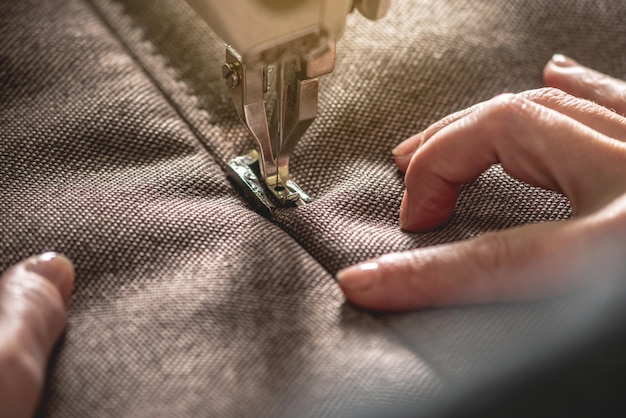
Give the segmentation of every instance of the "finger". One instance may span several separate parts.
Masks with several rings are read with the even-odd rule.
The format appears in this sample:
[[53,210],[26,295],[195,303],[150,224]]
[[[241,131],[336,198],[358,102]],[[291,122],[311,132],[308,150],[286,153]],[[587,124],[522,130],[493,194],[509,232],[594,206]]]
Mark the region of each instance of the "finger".
[[404,173],[408,167],[411,157],[415,152],[425,141],[427,139],[446,126],[471,113],[482,104],[478,104],[454,113],[447,116],[430,126],[425,130],[409,138],[398,145],[392,152],[397,167]]
[[625,145],[609,138],[565,115],[515,95],[503,95],[488,102],[473,112],[445,127],[428,140],[412,158],[405,177],[406,190],[400,213],[400,224],[403,229],[413,231],[431,229],[442,224],[451,216],[461,185],[472,181],[494,164],[501,163],[504,170],[514,177],[532,185],[561,192],[568,197],[576,214],[587,213],[597,208],[622,189],[622,174],[626,156]]
[[575,96],[587,99],[595,102],[609,109],[615,110],[618,114],[622,115],[626,114],[626,82],[612,77],[581,65],[572,59],[559,54],[556,54],[551,60],[544,69],[544,81],[547,86],[555,87],[565,91]]
[[22,262],[5,272],[0,281],[0,368],[0,406],[4,416],[13,417],[32,416],[42,389],[47,361],[54,344],[59,337],[66,324],[67,309],[73,285],[73,269],[71,263],[64,257],[51,252]]
[[424,132],[421,132],[407,139],[402,142],[392,150],[392,154],[396,165],[401,172],[405,172],[408,167],[411,158],[414,153],[422,144],[424,137]]
[[[581,99],[556,88],[541,88],[520,93],[516,95],[547,107],[574,119],[605,135],[621,141],[626,141],[626,118],[605,107],[586,99]],[[449,115],[421,132],[398,145],[393,151],[395,163],[402,172],[406,172],[412,156],[416,150],[442,129],[482,107],[486,103],[480,103],[469,108]]]
[[[409,310],[426,307],[476,303],[524,301],[555,295],[577,286],[589,279],[597,280],[623,266],[621,250],[624,245],[624,213],[622,209],[620,225],[614,221],[612,226],[591,218],[529,225],[504,231],[486,234],[472,240],[388,255],[340,271],[336,277],[347,299],[354,304],[369,309],[387,311]],[[613,233],[616,224],[621,230],[621,234]]]
[[543,88],[524,92],[521,96],[536,103],[556,111],[577,121],[611,138],[624,142],[626,141],[626,118],[607,108],[589,100],[577,97],[556,88]]

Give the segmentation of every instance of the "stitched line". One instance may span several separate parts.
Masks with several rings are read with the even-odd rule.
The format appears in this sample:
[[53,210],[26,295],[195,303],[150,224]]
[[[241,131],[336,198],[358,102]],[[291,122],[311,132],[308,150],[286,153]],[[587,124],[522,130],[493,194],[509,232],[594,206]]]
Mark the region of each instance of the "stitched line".
[[[194,101],[193,111],[206,113],[192,88],[186,83],[178,70],[170,65],[150,40],[146,39],[142,30],[137,26],[131,17],[125,14],[122,4],[107,0],[101,0],[106,3],[110,10],[104,11],[96,4],[96,0],[85,0],[104,23],[118,41],[123,45],[135,62],[144,72],[161,93],[164,98],[190,130],[198,143],[213,159],[224,172],[226,163],[216,150],[211,147],[209,140],[200,140],[205,137],[196,126],[188,118],[178,102],[169,95],[167,90],[161,83],[142,58],[140,54],[149,54],[161,68],[156,68],[155,71],[166,72],[176,85],[177,93],[182,93],[186,99]],[[382,325],[387,335],[406,348],[421,362],[426,365],[434,378],[444,382],[452,381],[449,377],[442,375],[442,371],[431,367],[436,363],[432,361],[396,329],[374,314],[361,312]],[[283,230],[286,235],[314,260],[323,269],[332,277],[334,277],[327,267],[316,257],[310,253],[304,243],[292,235],[282,225],[272,222]],[[112,25],[107,12],[114,13],[115,25],[127,30],[133,39],[127,39]],[[135,39],[142,39],[136,43]]]
[[[122,5],[109,0],[101,0],[107,3],[110,8],[109,12],[115,13],[116,25],[130,30],[135,38],[142,39],[141,43],[137,43],[122,36],[111,23],[105,11],[101,10],[94,0],[84,0],[90,5],[94,12],[103,22],[113,35],[126,49],[133,59],[162,94],[164,98],[190,130],[193,134],[198,144],[209,153],[225,174],[226,163],[210,145],[210,140],[203,141],[204,136],[194,124],[187,117],[178,102],[169,96],[167,91],[146,65],[144,61],[134,48],[136,48],[156,59],[161,68],[155,70],[165,70],[171,77],[171,81],[175,82],[179,93],[183,93],[185,97],[195,102],[194,110],[207,113],[199,104],[199,100],[189,86],[183,79],[178,70],[167,63],[165,59],[159,54],[158,50],[151,41],[145,38],[141,29],[137,27],[131,17],[125,14]],[[295,243],[308,253],[305,247],[294,237],[288,234]],[[317,263],[322,266],[332,277],[332,273],[316,258]],[[309,253],[314,260],[315,258]]]
[[143,71],[153,84],[160,92],[169,105],[173,108],[192,133],[197,142],[215,161],[225,174],[226,164],[213,148],[207,146],[211,142],[199,140],[203,135],[194,124],[190,122],[177,102],[169,96],[166,90],[148,67],[144,65],[144,61],[135,48],[141,53],[148,54],[156,60],[161,68],[156,70],[163,70],[171,75],[171,79],[176,85],[178,91],[194,102],[194,107],[197,111],[207,113],[199,104],[198,98],[193,93],[188,85],[182,78],[179,71],[167,63],[154,44],[145,37],[142,30],[135,25],[131,17],[124,14],[122,5],[108,0],[111,10],[115,15],[117,25],[130,29],[131,37],[141,39],[141,42],[134,42],[125,38],[112,24],[106,13],[92,0],[85,0],[90,7],[112,34],[124,47],[135,62]]

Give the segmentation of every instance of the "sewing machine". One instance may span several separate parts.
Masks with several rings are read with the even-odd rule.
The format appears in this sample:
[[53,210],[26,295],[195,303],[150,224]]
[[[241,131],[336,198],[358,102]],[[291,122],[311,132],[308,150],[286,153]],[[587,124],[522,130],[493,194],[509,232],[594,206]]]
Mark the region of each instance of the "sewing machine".
[[255,139],[258,148],[245,155],[237,157],[228,163],[230,176],[246,195],[253,206],[262,212],[269,213],[277,207],[300,205],[310,201],[310,197],[289,177],[289,159],[297,143],[317,115],[318,77],[332,72],[334,68],[336,43],[343,35],[347,15],[356,9],[369,19],[378,19],[386,14],[391,0],[186,0],[227,44],[225,62],[222,73],[239,117]]

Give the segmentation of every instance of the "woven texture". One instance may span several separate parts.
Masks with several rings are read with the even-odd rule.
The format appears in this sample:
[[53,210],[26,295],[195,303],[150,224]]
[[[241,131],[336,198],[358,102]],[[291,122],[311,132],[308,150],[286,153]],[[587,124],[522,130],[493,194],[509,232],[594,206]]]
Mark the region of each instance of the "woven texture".
[[625,75],[626,7],[617,2],[567,1],[396,1],[383,22],[369,22],[357,15],[350,16],[334,73],[321,79],[319,116],[296,149],[291,163],[295,179],[315,200],[303,208],[278,211],[270,221],[253,212],[232,188],[222,170],[227,160],[252,148],[251,140],[237,118],[220,75],[224,46],[183,1],[48,0],[0,3],[0,269],[32,254],[50,250],[63,252],[75,261],[77,280],[68,329],[54,357],[40,415],[53,417],[116,416],[320,416],[430,402],[454,383],[475,377],[496,356],[540,329],[554,329],[573,309],[569,302],[431,310],[396,316],[375,316],[345,305],[332,276],[339,268],[384,253],[469,238],[484,232],[532,222],[569,218],[569,204],[562,196],[517,183],[495,167],[464,190],[451,223],[433,233],[405,234],[396,226],[403,182],[389,155],[395,144],[449,113],[499,93],[540,87],[542,66],[554,52],[562,52],[616,76]]

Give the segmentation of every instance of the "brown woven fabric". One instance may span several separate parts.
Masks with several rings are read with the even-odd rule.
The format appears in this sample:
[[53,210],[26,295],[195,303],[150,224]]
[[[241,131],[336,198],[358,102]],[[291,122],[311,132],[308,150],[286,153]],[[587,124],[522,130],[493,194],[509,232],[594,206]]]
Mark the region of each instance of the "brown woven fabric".
[[321,80],[320,114],[295,151],[291,168],[298,183],[315,198],[310,206],[280,211],[269,221],[250,210],[226,179],[222,169],[229,158],[247,151],[253,144],[237,118],[220,76],[223,45],[183,1],[50,0],[46,1],[0,2],[0,269],[28,255],[54,249],[75,260],[77,280],[68,330],[54,359],[41,410],[42,416],[320,416],[427,401],[445,392],[451,383],[474,376],[495,356],[525,338],[539,326],[551,329],[573,308],[567,303],[442,309],[395,316],[374,316],[345,305],[332,276],[340,268],[378,254],[473,237],[482,232],[530,222],[568,218],[571,209],[563,196],[522,185],[494,168],[464,190],[453,220],[441,230],[424,234],[405,234],[396,227],[403,182],[389,155],[394,145],[444,115],[502,92],[540,87],[542,66],[554,52],[563,52],[617,76],[623,76],[626,8],[617,2],[567,1],[395,1],[387,19],[374,23],[352,15],[344,39],[339,43],[337,71]]

